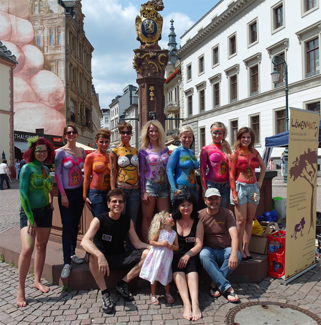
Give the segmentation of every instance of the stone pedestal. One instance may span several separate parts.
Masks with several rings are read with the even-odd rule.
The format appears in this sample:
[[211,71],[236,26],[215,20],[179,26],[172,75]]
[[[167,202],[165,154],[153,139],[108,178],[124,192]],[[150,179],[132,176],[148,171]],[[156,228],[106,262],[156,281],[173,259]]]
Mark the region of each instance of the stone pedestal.
[[165,70],[168,60],[168,50],[148,49],[138,49],[134,50],[135,55],[133,59],[134,63],[134,68],[137,73],[137,82],[139,86],[139,123],[140,129],[148,120],[157,119],[164,127],[164,89],[165,77],[164,79]]

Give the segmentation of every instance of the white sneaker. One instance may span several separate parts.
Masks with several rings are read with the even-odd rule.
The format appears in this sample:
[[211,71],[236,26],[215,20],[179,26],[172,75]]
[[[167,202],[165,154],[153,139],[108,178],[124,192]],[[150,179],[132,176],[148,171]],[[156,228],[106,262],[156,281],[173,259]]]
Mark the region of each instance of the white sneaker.
[[68,278],[70,274],[71,268],[72,268],[70,264],[65,264],[62,270],[61,274],[61,278]]
[[79,256],[74,255],[72,256],[71,257],[71,261],[76,264],[82,264],[84,261],[84,259],[77,257]]

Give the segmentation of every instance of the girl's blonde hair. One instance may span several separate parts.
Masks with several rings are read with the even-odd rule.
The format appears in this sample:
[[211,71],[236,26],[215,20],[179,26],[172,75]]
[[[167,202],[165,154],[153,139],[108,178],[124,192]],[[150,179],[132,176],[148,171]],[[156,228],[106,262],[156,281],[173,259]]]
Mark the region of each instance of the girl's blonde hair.
[[217,127],[222,129],[223,131],[223,139],[221,143],[222,150],[225,154],[229,156],[231,153],[231,149],[229,144],[226,139],[227,133],[227,129],[223,122],[214,122],[210,127],[211,132],[213,128]]
[[157,128],[158,132],[158,144],[163,150],[165,147],[165,133],[163,127],[159,121],[157,120],[150,120],[152,121],[148,121],[143,127],[141,133],[141,148],[144,149],[145,149],[149,147],[150,141],[148,133],[149,131],[149,127],[152,125]]
[[190,126],[186,125],[182,126],[179,128],[179,135],[180,137],[182,133],[185,132],[191,132],[193,135],[193,130]]
[[149,230],[148,237],[149,241],[151,241],[154,237],[156,233],[163,229],[166,221],[167,216],[168,218],[169,213],[165,211],[161,211],[163,212],[156,213],[152,220]]

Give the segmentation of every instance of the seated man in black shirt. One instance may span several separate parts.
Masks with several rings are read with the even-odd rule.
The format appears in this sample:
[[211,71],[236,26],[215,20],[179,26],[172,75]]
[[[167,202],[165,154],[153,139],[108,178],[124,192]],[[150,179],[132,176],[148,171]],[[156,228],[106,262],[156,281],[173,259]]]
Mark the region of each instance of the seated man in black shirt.
[[[103,304],[103,311],[106,313],[113,313],[115,304],[111,297],[106,284],[105,275],[109,276],[111,269],[118,269],[131,268],[129,272],[116,286],[116,291],[120,294],[127,300],[133,300],[133,295],[129,292],[127,284],[133,279],[138,276],[148,251],[149,245],[140,241],[136,233],[133,222],[129,216],[122,214],[124,208],[125,196],[120,189],[113,189],[107,195],[107,204],[110,211],[99,215],[93,219],[87,232],[84,236],[81,245],[89,254],[89,268],[98,286],[102,292]],[[127,232],[135,250],[130,251],[125,251],[124,244]]]

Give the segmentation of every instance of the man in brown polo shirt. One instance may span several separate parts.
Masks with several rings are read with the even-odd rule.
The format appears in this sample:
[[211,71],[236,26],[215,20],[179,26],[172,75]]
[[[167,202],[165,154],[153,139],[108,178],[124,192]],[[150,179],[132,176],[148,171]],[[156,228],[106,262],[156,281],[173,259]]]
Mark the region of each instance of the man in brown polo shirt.
[[210,293],[212,297],[217,298],[222,295],[230,302],[235,303],[240,300],[237,296],[227,278],[238,265],[241,260],[241,255],[238,249],[238,236],[235,218],[232,212],[226,208],[220,207],[221,197],[219,190],[215,188],[211,188],[206,191],[204,200],[207,207],[199,212],[199,219],[203,222],[204,228],[204,240],[203,247],[199,255],[203,266],[213,281],[210,288]]

